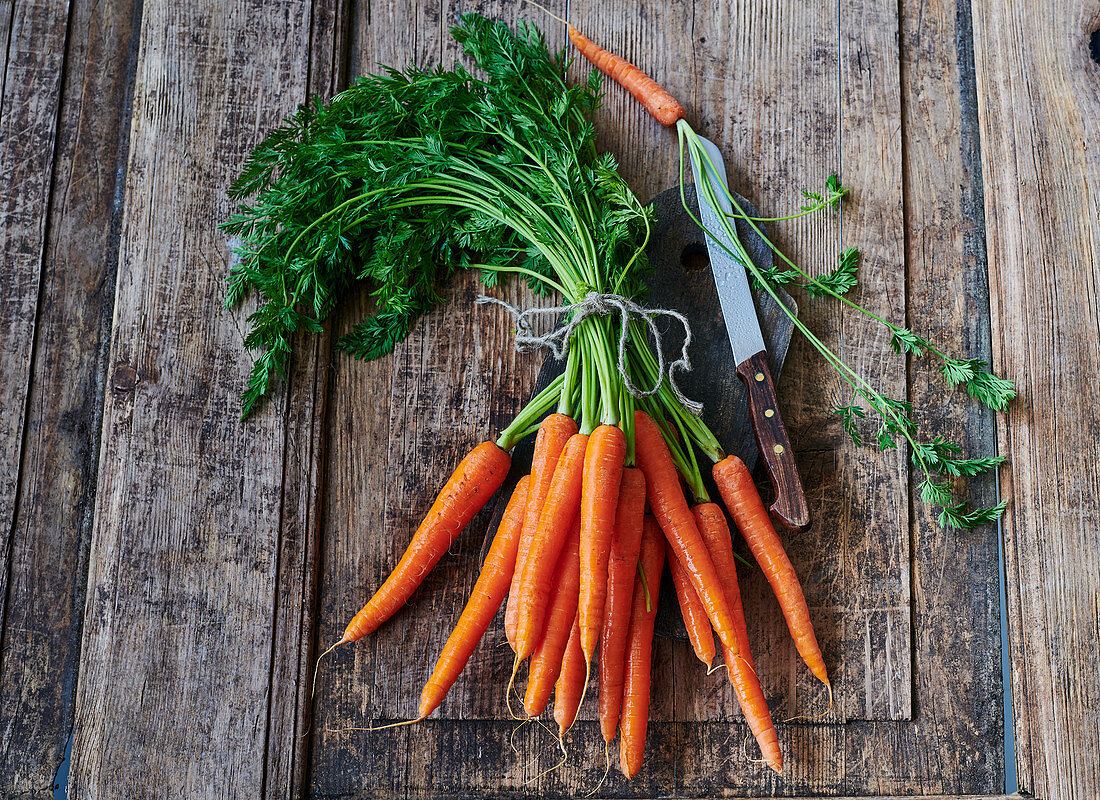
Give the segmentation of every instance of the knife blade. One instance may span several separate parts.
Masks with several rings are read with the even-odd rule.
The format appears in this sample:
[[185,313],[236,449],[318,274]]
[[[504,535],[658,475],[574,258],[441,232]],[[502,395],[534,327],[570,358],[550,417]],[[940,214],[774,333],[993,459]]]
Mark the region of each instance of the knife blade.
[[[710,164],[706,163],[694,149],[689,148],[698,201],[700,222],[709,232],[706,237],[711,266],[738,375],[745,385],[751,422],[759,451],[774,489],[775,499],[770,510],[789,530],[802,531],[810,526],[810,517],[788,434],[779,411],[774,384],[768,365],[766,349],[744,263],[732,254],[745,253],[720,224],[718,213],[731,214],[733,210],[726,194],[727,181],[723,158],[716,144],[703,137],[699,137]],[[710,193],[706,189],[712,189],[716,198],[717,211],[706,199]]]

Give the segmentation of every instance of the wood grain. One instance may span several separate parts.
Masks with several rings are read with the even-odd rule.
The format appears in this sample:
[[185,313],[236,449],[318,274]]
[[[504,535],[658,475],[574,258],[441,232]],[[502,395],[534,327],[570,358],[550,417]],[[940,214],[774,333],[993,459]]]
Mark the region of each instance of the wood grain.
[[[513,409],[534,377],[512,361],[505,332],[481,321],[481,342],[474,342],[453,303],[427,316],[389,364],[336,363],[326,461],[334,466],[326,486],[326,537],[321,597],[322,641],[330,641],[391,565],[428,502],[433,484],[489,427],[484,408]],[[311,785],[317,796],[408,790],[411,794],[458,789],[471,792],[518,791],[540,768],[531,758],[501,764],[505,777],[463,754],[476,745],[492,754],[489,738],[511,735],[511,725],[491,720],[504,714],[502,695],[510,661],[493,630],[442,709],[443,717],[490,717],[483,722],[440,723],[384,733],[330,731],[410,717],[422,682],[451,622],[447,610],[458,606],[472,582],[485,522],[459,541],[403,612],[369,641],[335,657],[321,672]],[[736,108],[747,118],[760,103],[771,116],[763,124],[780,130],[809,121],[822,133],[805,155],[804,136],[794,135],[783,149],[763,139],[736,153],[734,170],[754,170],[743,183],[781,209],[790,201],[785,172],[822,183],[827,172],[818,164],[839,161],[838,98],[838,18],[766,8],[707,8],[679,5],[617,14],[580,3],[569,15],[596,40],[633,46],[652,34],[667,42],[644,53],[702,52],[702,62],[665,81],[677,94],[699,96],[694,112],[721,117],[720,109]],[[908,588],[908,504],[889,499],[896,528],[864,535],[865,518],[834,501],[817,539],[793,546],[816,594],[814,605],[830,643],[829,660],[874,653],[839,714],[895,716],[908,713],[908,601],[898,593]],[[649,783],[607,786],[609,794],[672,786],[696,797],[715,790],[834,791],[845,784],[843,736],[828,728],[790,728],[799,758],[782,788],[735,757],[723,784],[683,770],[685,754],[702,747],[724,763],[730,742],[745,734],[738,725],[698,725],[686,721],[728,716],[735,707],[725,681],[699,678],[684,645],[665,641],[657,645],[654,670],[669,689],[654,700],[653,719],[685,720],[663,728],[669,735],[654,747]],[[612,142],[620,142],[628,175],[646,192],[672,183],[676,162],[665,131],[657,131],[611,86],[601,118]],[[765,585],[755,587],[751,608],[761,609],[762,668],[779,682],[777,709],[812,708],[825,700],[811,679],[794,670],[788,633]],[[885,479],[862,472],[855,486],[838,487],[836,449],[845,447],[818,389],[805,397],[799,429],[811,443],[807,456],[819,509],[825,496],[863,491],[867,480],[888,492]],[[374,41],[377,8],[357,10],[352,70],[406,51],[428,60],[436,15],[427,3],[405,14],[428,23],[398,42],[389,33],[407,30],[405,21],[388,28],[385,39]],[[900,169],[897,63],[891,95],[854,101],[891,103],[881,124],[871,115],[855,123],[850,158],[879,147],[878,160]],[[813,269],[824,269],[839,248],[836,220],[821,219],[780,233],[781,241],[809,255]],[[902,276],[885,284],[903,306],[904,278],[888,260],[902,261],[900,187],[891,197],[868,197],[894,208],[874,224],[891,232],[872,267]],[[725,40],[734,13],[755,18],[751,30],[802,25],[785,33],[802,60],[790,71],[790,54],[764,40]],[[540,778],[537,791],[558,794],[583,790],[586,771]],[[791,108],[768,101],[775,81],[819,92]],[[842,577],[858,564],[877,605],[866,607]],[[356,427],[361,407],[390,403],[387,423]],[[394,772],[362,769],[378,748],[391,748]],[[851,551],[835,555],[836,526],[860,535]],[[485,382],[485,352],[499,349],[495,387]],[[822,379],[824,367],[800,365],[794,385]],[[575,746],[602,762],[596,742],[577,732]],[[871,21],[887,28],[878,41],[895,41],[896,16]],[[885,374],[904,395],[904,361]],[[460,281],[450,297],[459,302],[473,294],[473,284]],[[855,599],[851,641],[845,639],[845,604]],[[402,653],[424,653],[420,667],[409,669]],[[882,63],[898,56],[895,49],[873,53]],[[900,469],[894,495],[904,497],[904,468]],[[828,423],[829,437],[806,433]],[[874,345],[860,341],[851,346],[857,354]],[[880,536],[891,543],[872,556]],[[533,746],[530,731],[516,736]],[[878,597],[896,598],[883,609]],[[871,236],[871,213],[862,225]],[[819,39],[817,49],[798,45]],[[744,92],[754,79],[760,89]]]
[[[61,334],[54,306],[39,320],[43,286],[54,289],[46,276],[47,218],[50,207],[69,10],[56,2],[0,4],[0,186],[0,304],[0,531],[0,762],[11,767],[0,771],[0,795],[13,796],[49,788],[65,745],[75,667],[73,641],[78,635],[80,621],[70,618],[74,606],[79,605],[81,514],[70,514],[65,501],[73,502],[86,490],[80,475],[87,462],[71,447],[88,441],[76,430],[70,439],[54,434],[53,425],[61,408],[78,418],[87,398],[78,391],[54,404],[53,388],[66,379],[62,363],[41,371],[34,368],[36,346],[48,347]],[[81,354],[95,360],[95,337]],[[31,388],[32,376],[45,382],[45,393]],[[83,388],[95,387],[94,369]],[[60,523],[60,532],[39,524]],[[94,304],[89,304],[92,318],[97,316]]]
[[1100,26],[1100,4],[1095,0],[1052,7],[1040,15],[1028,2],[974,2],[974,33],[984,181],[994,366],[1016,382],[1021,396],[998,426],[999,445],[1013,460],[1001,480],[1001,491],[1013,503],[1003,525],[1020,787],[1052,800],[1100,795],[1100,741],[1093,721],[1100,719],[1100,664],[1094,655],[1100,635],[1100,550],[1095,521],[1100,482],[1093,466],[1100,457],[1100,425],[1096,411],[1100,401],[1100,342],[1097,303],[1100,269],[1100,68],[1088,56],[1089,34]]
[[[535,382],[541,359],[513,351],[511,321],[501,312],[472,306],[481,288],[474,275],[460,275],[445,288],[446,301],[418,321],[410,335],[389,358],[365,364],[340,353],[335,356],[327,438],[323,568],[320,590],[320,643],[335,642],[346,623],[391,569],[445,478],[469,448],[499,432],[523,404]],[[365,749],[375,752],[374,734],[329,732],[414,715],[421,688],[477,576],[480,551],[497,498],[479,514],[403,610],[372,637],[334,654],[319,674],[311,779],[311,790],[322,795],[381,785],[388,775],[357,769]],[[362,6],[353,9],[350,73],[369,71],[378,63],[451,64],[458,54],[446,28],[455,22],[457,11],[479,11],[512,22],[517,8],[505,3],[455,7],[426,3],[414,7]],[[503,702],[511,661],[500,629],[494,626],[438,713],[447,718],[507,716]],[[343,332],[370,307],[366,294],[339,313],[334,330]],[[541,302],[517,282],[508,281],[498,295],[522,306]],[[394,734],[397,748],[411,747],[417,734]],[[559,31],[553,46],[564,44],[564,32]],[[365,418],[364,409],[379,409]]]
[[242,319],[221,309],[229,248],[216,226],[229,210],[224,190],[252,143],[307,95],[310,9],[300,2],[175,3],[150,1],[143,3],[111,352],[111,390],[106,399],[70,783],[71,798],[142,797],[153,784],[157,794],[184,796],[260,795],[269,779],[276,794],[283,774],[277,764],[265,771],[265,740],[280,720],[269,720],[274,633],[279,627],[275,590],[282,589],[279,540],[284,510],[309,504],[284,494],[287,472],[311,473],[308,465],[288,470],[283,463],[309,453],[288,443],[285,399],[278,397],[246,424],[237,421],[240,395],[250,364],[241,342]]
[[[1001,716],[997,566],[999,539],[995,527],[964,533],[943,530],[922,505],[914,501],[911,532],[914,653],[914,720],[897,726],[872,723],[846,730],[846,792],[856,786],[872,794],[912,791],[936,794],[1003,792],[1004,776]],[[988,328],[979,322],[987,293],[982,229],[981,182],[968,7],[951,1],[908,0],[901,5],[901,32],[908,309],[908,324],[962,357],[987,357]],[[927,361],[910,363],[910,399],[923,410],[919,419],[927,435],[944,434],[960,442],[967,452],[979,455],[994,451],[992,415],[944,388]],[[992,477],[971,482],[975,501],[993,500]]]
[[[0,796],[40,796],[50,789],[72,727],[100,428],[112,307],[121,207],[121,167],[125,161],[133,49],[129,46],[139,4],[122,0],[108,3],[76,3],[71,10],[71,20],[58,14],[55,44],[68,28],[49,204],[40,291],[48,301],[41,303],[34,323],[34,358],[30,369],[24,444],[20,467],[19,498],[12,527],[12,556],[0,673],[0,720],[4,720],[0,777]],[[12,146],[44,147],[32,127],[13,135]]]
[[0,253],[5,267],[0,272],[0,496],[0,523],[4,532],[0,562],[3,566],[0,588],[0,619],[3,615],[13,543],[11,536],[16,510],[30,370],[33,357],[52,170],[59,107],[62,65],[67,33],[67,10],[49,2],[12,4],[0,11],[0,32],[7,31],[0,109],[0,185],[8,187],[0,197]]
[[[331,352],[327,336],[300,342],[285,393],[245,426],[233,422],[247,365],[239,340],[243,319],[219,311],[227,246],[214,227],[225,215],[224,186],[260,135],[311,91],[325,95],[376,63],[450,63],[455,51],[445,32],[459,10],[535,18],[561,47],[564,33],[537,12],[510,3],[252,2],[179,4],[147,0],[133,50],[136,85],[132,128],[123,90],[136,1],[49,7],[57,51],[24,14],[36,4],[0,2],[2,88],[0,160],[18,191],[5,193],[0,240],[28,276],[0,303],[3,383],[3,448],[16,441],[9,494],[0,672],[0,795],[45,792],[77,702],[71,797],[216,796],[418,797],[504,795],[577,796],[598,782],[604,762],[590,698],[567,742],[571,758],[558,772],[554,738],[534,724],[516,730],[501,702],[511,660],[495,626],[440,711],[427,725],[369,733],[330,730],[406,716],[474,579],[493,508],[486,508],[402,614],[374,637],[322,664],[312,735],[305,739],[312,660],[389,570],[442,478],[469,447],[503,427],[529,393],[541,359],[514,354],[504,316],[468,310],[477,280],[462,276],[393,357],[366,365]],[[967,0],[847,0],[829,9],[790,3],[615,3],[555,5],[595,40],[639,62],[684,100],[694,124],[724,148],[732,182],[765,212],[785,210],[836,167],[854,191],[844,215],[778,226],[778,243],[816,271],[828,268],[842,243],[865,246],[863,299],[966,356],[989,357],[976,113]],[[821,724],[779,724],[789,773],[780,781],[743,758],[745,731],[724,680],[702,678],[685,643],[659,639],[653,658],[657,682],[646,770],[630,784],[613,774],[600,790],[610,796],[986,794],[1004,790],[997,637],[996,531],[945,533],[912,498],[904,461],[852,451],[827,410],[840,391],[803,341],[778,387],[818,524],[807,536],[788,538],[838,689],[839,708]],[[1052,15],[1037,33],[1023,4],[997,13],[983,0],[977,14],[993,288],[995,360],[1029,385],[1001,434],[1001,448],[1018,460],[1001,489],[1015,494],[1016,515],[1007,525],[1015,675],[1022,782],[1047,797],[1094,795],[1097,743],[1081,720],[1096,718],[1097,669],[1072,657],[1097,639],[1096,554],[1087,524],[1096,482],[1067,458],[1066,430],[1083,435],[1088,463],[1095,402],[1097,195],[1084,176],[1097,174],[1097,67],[1087,60],[1087,36],[1100,17]],[[945,390],[921,363],[881,358],[881,332],[840,319],[826,302],[806,300],[802,315],[881,384],[925,409],[921,423],[983,454],[994,445],[992,418]],[[760,672],[777,717],[822,707],[822,694],[798,663],[767,585],[750,572],[744,582]],[[647,198],[675,182],[674,139],[611,86],[597,124],[637,190]],[[73,698],[85,551],[92,539],[82,658]],[[337,334],[370,305],[364,295],[341,314]],[[1024,50],[1023,31],[1066,48]],[[1024,220],[1049,219],[1040,236],[1020,238]],[[115,305],[110,355],[98,334]],[[59,126],[56,153],[33,147]],[[501,296],[523,305],[533,298],[512,285]],[[992,483],[976,481],[974,497],[992,500]],[[1074,419],[1043,413],[1056,399]]]
[[[725,151],[730,182],[766,214],[780,214],[795,205],[798,188],[821,186],[829,172],[853,163],[852,183],[863,180],[859,163],[900,164],[900,142],[896,135],[897,83],[884,71],[877,96],[852,85],[846,63],[850,47],[839,36],[849,17],[866,17],[862,3],[845,2],[837,8],[729,3],[706,9],[697,5],[690,21],[694,36],[694,73],[688,85],[673,92],[690,98],[689,119]],[[908,715],[909,664],[907,503],[898,501],[897,487],[904,484],[904,468],[896,454],[885,459],[846,443],[830,405],[846,396],[833,373],[804,339],[797,337],[779,386],[782,410],[794,444],[815,525],[807,534],[783,537],[803,583],[838,696],[834,718],[903,718]],[[901,263],[900,236],[881,242],[869,223],[876,213],[890,233],[900,217],[900,189],[890,196],[865,186],[883,183],[878,177],[861,183],[874,214],[855,202],[840,218],[827,214],[774,225],[773,239],[812,274],[831,268],[840,249],[842,223],[845,244],[869,244],[874,258],[864,276],[896,304],[904,297],[896,265]],[[765,673],[784,676],[782,689],[773,688],[790,708],[827,705],[821,689],[806,672],[788,669],[796,657],[765,580],[750,574],[743,587],[747,607],[761,612],[752,625],[754,654]],[[873,331],[838,314],[836,304],[810,299],[800,303],[800,317],[830,345],[891,393],[904,395],[904,364],[884,368],[871,354],[881,352]],[[880,65],[896,59],[895,20],[886,15],[867,22],[888,29],[864,49]],[[841,122],[837,112],[844,91],[868,109]]]

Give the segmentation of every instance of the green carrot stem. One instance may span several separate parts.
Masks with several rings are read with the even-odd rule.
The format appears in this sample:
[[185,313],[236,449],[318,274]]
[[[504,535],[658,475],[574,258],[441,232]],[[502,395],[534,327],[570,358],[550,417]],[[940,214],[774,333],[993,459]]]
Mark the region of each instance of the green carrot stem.
[[526,435],[530,428],[536,425],[539,419],[551,410],[561,395],[565,376],[559,374],[549,385],[533,398],[527,404],[500,435],[495,443],[503,450],[511,450],[514,445]]

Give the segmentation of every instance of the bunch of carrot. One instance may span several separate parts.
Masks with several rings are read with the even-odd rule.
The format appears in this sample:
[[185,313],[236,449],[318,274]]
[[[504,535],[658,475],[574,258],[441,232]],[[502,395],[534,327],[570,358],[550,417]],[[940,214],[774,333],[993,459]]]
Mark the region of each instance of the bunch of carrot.
[[[574,722],[599,651],[597,676],[600,730],[608,745],[619,730],[621,771],[630,778],[639,770],[643,756],[650,687],[650,654],[657,597],[667,553],[679,601],[696,654],[709,667],[715,653],[715,632],[738,700],[768,764],[778,772],[783,764],[776,733],[750,653],[729,528],[722,508],[707,499],[690,507],[665,433],[650,415],[639,409],[633,418],[634,462],[622,427],[601,424],[589,430],[567,414],[552,413],[539,424],[531,472],[515,485],[474,589],[422,692],[417,721],[426,718],[440,705],[508,595],[504,628],[517,666],[528,660],[528,679],[522,705],[528,719],[541,715],[554,694],[554,717],[562,736]],[[510,467],[506,435],[501,442],[482,442],[463,460],[444,487],[396,568],[348,626],[339,644],[354,641],[375,630],[408,600],[463,528],[500,487]],[[734,455],[716,461],[712,473],[726,506],[774,588],[798,650],[816,676],[829,683],[802,591],[746,466]]]
[[[801,587],[746,466],[735,456],[727,456],[703,421],[685,409],[662,375],[640,324],[627,322],[625,367],[637,384],[660,387],[654,395],[637,397],[626,390],[610,356],[617,334],[607,320],[592,318],[579,325],[564,374],[533,399],[496,441],[479,444],[465,457],[444,486],[395,569],[348,625],[337,646],[369,635],[404,605],[463,529],[503,484],[511,466],[510,450],[522,437],[537,431],[531,471],[515,485],[474,588],[422,692],[416,721],[425,719],[439,707],[507,597],[503,627],[515,655],[512,679],[527,662],[523,709],[527,718],[539,717],[554,696],[554,717],[562,737],[574,722],[595,668],[600,729],[608,746],[619,732],[620,769],[630,778],[642,765],[649,707],[651,650],[658,593],[666,559],[694,651],[709,668],[715,655],[715,633],[736,696],[768,766],[781,773],[783,761],[774,725],[752,660],[727,515],[707,494],[695,453],[696,447],[713,461],[711,472],[726,508],[774,590],[800,655],[820,681],[829,681]],[[570,40],[594,63],[629,89],[665,125],[683,116],[683,108],[630,64],[600,49],[570,26]]]

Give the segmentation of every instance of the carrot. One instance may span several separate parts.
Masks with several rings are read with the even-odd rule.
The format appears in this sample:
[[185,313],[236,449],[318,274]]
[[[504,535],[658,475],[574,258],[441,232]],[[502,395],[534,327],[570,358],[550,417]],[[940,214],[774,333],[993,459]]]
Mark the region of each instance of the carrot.
[[579,529],[575,523],[568,536],[554,570],[546,618],[545,631],[531,657],[528,679],[524,701],[524,707],[528,717],[536,717],[544,710],[560,670],[570,631],[576,616],[579,578]]
[[601,424],[590,435],[585,454],[582,483],[580,545],[581,561],[578,615],[582,649],[586,668],[590,668],[602,628],[603,612],[607,589],[607,568],[626,449],[625,435],[620,428]]
[[754,662],[749,645],[747,627],[738,582],[735,558],[733,554],[731,535],[724,513],[716,503],[703,503],[694,507],[692,511],[709,552],[720,582],[723,587],[733,618],[734,627],[739,643],[740,655],[745,658],[751,668],[755,669]]
[[418,714],[418,719],[424,719],[438,707],[459,676],[502,603],[514,569],[530,479],[525,475],[517,484],[507,505],[475,585],[454,629],[447,640],[431,675],[422,691]]
[[658,427],[651,417],[638,410],[635,414],[635,438],[637,463],[646,477],[647,495],[652,512],[672,547],[678,561],[688,575],[722,644],[738,652],[739,648],[729,606],[703,539],[687,504],[674,463]]
[[531,486],[528,496],[516,565],[512,579],[505,614],[505,630],[508,641],[515,651],[515,635],[519,606],[518,602],[520,579],[531,543],[535,536],[541,511],[550,487],[561,452],[569,438],[578,432],[578,426],[574,419],[564,414],[554,413],[546,417],[539,426],[531,466]]
[[782,773],[783,761],[774,725],[757,675],[744,658],[726,651],[727,670],[743,713],[767,763],[776,773]]
[[708,618],[697,593],[683,568],[676,559],[671,545],[667,545],[667,558],[682,615],[691,645],[696,655],[709,669],[715,655],[714,635]]
[[372,632],[404,605],[426,576],[437,563],[457,536],[502,484],[510,467],[511,457],[494,442],[483,442],[473,449],[460,463],[439,494],[392,573],[347,626],[339,644],[355,641]]
[[627,642],[621,718],[620,769],[626,777],[631,778],[639,771],[643,759],[650,698],[651,658],[652,639],[665,552],[660,529],[652,517],[647,517],[643,532],[639,559],[640,573],[635,580]]
[[730,456],[714,465],[712,473],[721,495],[737,526],[767,578],[779,603],[798,651],[815,676],[829,687],[830,683],[822,654],[815,635],[804,595],[794,569],[772,524],[747,467],[737,456]]
[[625,89],[659,122],[666,127],[672,125],[685,116],[685,110],[675,98],[636,66],[622,58],[598,46],[572,26],[568,25],[569,38],[582,55],[602,72],[617,82]]
[[598,663],[598,710],[601,732],[607,744],[613,739],[618,726],[621,703],[625,652],[634,582],[643,527],[646,486],[642,472],[634,468],[625,468],[622,477],[608,564],[607,589],[600,643],[600,657]]
[[555,688],[554,718],[559,728],[559,736],[563,736],[575,721],[582,699],[586,682],[587,669],[582,648],[578,614],[573,624],[562,660],[560,671]]
[[536,534],[530,545],[519,589],[516,637],[516,662],[526,659],[534,650],[543,629],[543,620],[551,587],[551,574],[578,513],[580,504],[583,463],[588,437],[583,434],[576,434],[567,441],[554,472],[552,483],[540,515]]
[[692,510],[708,548],[729,602],[741,651],[737,653],[723,646],[723,654],[730,680],[736,692],[739,704],[768,764],[777,772],[782,772],[782,758],[774,726],[755,668],[748,640],[747,628],[739,589],[730,533],[723,511],[714,503],[705,503],[695,506]]

